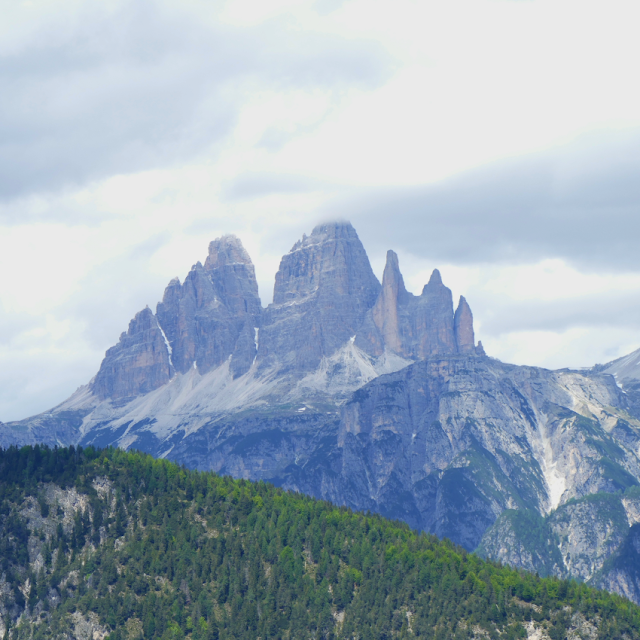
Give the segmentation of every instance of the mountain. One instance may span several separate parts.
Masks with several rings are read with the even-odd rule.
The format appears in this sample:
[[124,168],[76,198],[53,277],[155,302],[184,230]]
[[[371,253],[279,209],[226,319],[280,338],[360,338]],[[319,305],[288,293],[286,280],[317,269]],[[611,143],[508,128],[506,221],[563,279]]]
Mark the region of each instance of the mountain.
[[216,422],[246,411],[282,412],[286,406],[307,412],[321,406],[323,414],[336,413],[352,392],[381,374],[396,371],[422,358],[438,354],[476,355],[471,311],[463,298],[454,314],[452,295],[436,270],[420,296],[406,292],[395,253],[389,251],[382,286],[376,278],[355,229],[347,222],[318,225],[308,237],[304,235],[282,259],[275,280],[273,303],[262,309],[253,264],[238,238],[228,235],[211,242],[206,263],[194,265],[182,284],[177,278],[170,282],[154,314],[148,307],[137,314],[114,347],[110,348],[93,380],[52,411],[1,428],[0,445],[40,442],[59,446],[74,443],[117,444],[126,448],[133,446],[166,456],[187,437]]
[[[633,495],[640,483],[640,383],[614,376],[613,364],[577,371],[509,365],[487,356],[475,340],[472,311],[462,296],[454,310],[452,295],[436,269],[419,296],[406,290],[397,255],[389,250],[381,284],[376,279],[358,235],[348,222],[318,225],[283,257],[275,281],[273,304],[261,307],[254,268],[239,239],[229,235],[211,242],[205,264],[196,263],[183,282],[171,280],[155,312],[147,308],[137,314],[117,344],[108,350],[95,379],[48,413],[0,426],[0,445],[46,444],[133,448],[195,468],[273,484],[356,509],[365,509],[407,522],[411,527],[446,537],[469,550],[547,575],[571,576],[619,591],[640,603],[640,564],[633,552],[638,522]],[[603,506],[617,500],[614,517]],[[573,558],[594,555],[595,560],[577,563]],[[584,527],[595,518],[599,525],[584,533]]]
[[566,638],[599,638],[632,640],[640,638],[640,608],[624,599],[577,583],[539,577],[484,561],[447,541],[411,531],[406,525],[342,508],[266,485],[190,471],[146,455],[88,448],[49,449],[38,446],[0,451],[0,636],[8,640],[159,640],[350,639],[537,638],[547,640]]

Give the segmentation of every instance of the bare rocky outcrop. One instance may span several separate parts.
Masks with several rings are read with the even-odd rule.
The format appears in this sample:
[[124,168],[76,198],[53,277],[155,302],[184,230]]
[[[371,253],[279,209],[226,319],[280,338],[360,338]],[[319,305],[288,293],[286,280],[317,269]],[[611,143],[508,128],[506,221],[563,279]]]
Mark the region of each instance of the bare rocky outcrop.
[[173,367],[162,330],[152,311],[147,307],[136,315],[130,324],[127,332],[122,334],[118,343],[107,351],[99,371],[91,385],[94,393],[101,399],[119,400],[134,397],[151,391],[167,383],[173,374]]
[[454,330],[457,352],[463,354],[470,354],[475,353],[475,342],[473,326],[473,316],[470,308],[465,298],[461,295],[454,317]]
[[476,354],[473,326],[473,316],[465,299],[461,297],[460,303],[454,315],[451,291],[443,284],[440,272],[435,269],[420,296],[415,296],[406,290],[396,253],[389,250],[383,277],[382,288],[374,306],[368,313],[356,337],[356,345],[376,357],[388,351],[413,360],[448,354]]
[[262,369],[277,368],[285,374],[305,374],[317,368],[324,357],[329,357],[355,335],[362,324],[365,314],[374,304],[380,290],[380,285],[371,268],[368,258],[353,226],[347,222],[335,222],[316,226],[309,237],[305,236],[292,247],[291,251],[282,258],[275,282],[273,303],[264,311],[258,350],[258,360]]
[[198,262],[189,273],[183,285],[175,278],[167,288],[162,302],[157,306],[157,316],[170,345],[172,362],[177,372],[185,374],[190,368],[197,368],[199,372],[206,373],[231,358],[233,375],[238,376],[246,373],[256,355],[255,342],[251,339],[255,328],[260,326],[261,307],[254,267],[240,240],[234,236],[223,236],[209,244],[209,253],[204,266]]
[[628,532],[629,527],[624,508],[619,499],[608,494],[603,494],[590,497],[584,500],[567,504],[553,513],[549,519],[549,524],[559,541],[559,549],[562,555],[566,569],[566,574],[586,581],[590,580],[621,545]]
[[382,353],[386,348],[401,354],[405,352],[400,315],[400,308],[406,305],[410,296],[405,287],[403,278],[399,268],[397,253],[389,250],[383,276],[382,288],[375,304],[371,312],[373,323],[378,330],[381,340],[375,345],[377,352]]

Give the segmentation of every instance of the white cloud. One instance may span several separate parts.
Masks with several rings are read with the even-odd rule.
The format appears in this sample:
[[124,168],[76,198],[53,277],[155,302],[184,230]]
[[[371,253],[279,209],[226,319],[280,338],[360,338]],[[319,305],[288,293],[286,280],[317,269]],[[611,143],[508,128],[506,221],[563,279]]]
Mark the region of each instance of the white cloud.
[[81,0],[0,1],[0,272],[0,420],[19,418],[51,406],[89,378],[136,310],[159,301],[166,282],[205,257],[209,240],[225,232],[240,235],[255,262],[263,301],[268,302],[280,256],[322,217],[352,218],[380,276],[386,248],[398,250],[408,286],[418,292],[433,267],[441,267],[446,284],[469,299],[488,352],[506,360],[551,366],[582,365],[609,359],[640,344],[635,300],[640,298],[636,243],[640,205],[637,175],[640,162],[640,93],[634,81],[640,46],[636,33],[638,10],[635,2],[441,0],[229,0],[225,2],[117,0],[97,4]]

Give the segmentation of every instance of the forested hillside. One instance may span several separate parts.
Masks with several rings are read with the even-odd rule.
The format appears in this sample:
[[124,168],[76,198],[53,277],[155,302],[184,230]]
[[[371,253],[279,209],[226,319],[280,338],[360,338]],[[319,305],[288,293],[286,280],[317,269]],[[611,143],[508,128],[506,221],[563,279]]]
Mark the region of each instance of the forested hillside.
[[0,452],[0,638],[106,640],[164,639],[349,638],[367,639],[398,638],[524,638],[536,632],[538,638],[563,639],[574,631],[581,634],[569,637],[640,638],[640,608],[619,597],[572,582],[541,578],[485,561],[448,542],[413,532],[406,525],[359,513],[269,486],[187,470],[143,454],[87,448],[51,449],[36,446]]

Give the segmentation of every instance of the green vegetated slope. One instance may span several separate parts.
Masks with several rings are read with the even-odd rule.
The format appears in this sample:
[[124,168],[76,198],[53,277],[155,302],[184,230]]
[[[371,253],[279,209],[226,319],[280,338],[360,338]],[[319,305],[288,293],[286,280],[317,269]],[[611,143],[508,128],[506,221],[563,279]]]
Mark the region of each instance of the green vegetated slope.
[[405,638],[525,638],[529,630],[539,629],[543,638],[564,639],[573,628],[593,638],[640,638],[640,608],[620,597],[577,583],[532,575],[483,560],[450,543],[377,516],[366,515],[262,484],[190,471],[146,455],[115,450],[48,449],[36,446],[0,452],[0,638],[107,638],[111,640],[159,639],[354,638],[362,639]]

